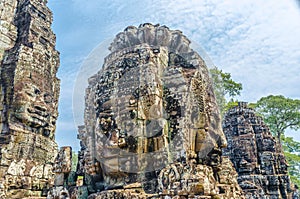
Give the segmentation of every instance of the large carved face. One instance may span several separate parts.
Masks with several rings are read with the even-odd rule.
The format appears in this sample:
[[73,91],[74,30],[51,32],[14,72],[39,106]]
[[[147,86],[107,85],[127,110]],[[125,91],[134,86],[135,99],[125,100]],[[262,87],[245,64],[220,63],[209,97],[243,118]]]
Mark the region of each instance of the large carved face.
[[[145,170],[153,170],[161,168],[170,162],[177,161],[181,159],[196,159],[212,165],[218,165],[219,148],[224,144],[224,139],[220,124],[218,112],[214,111],[218,108],[213,103],[213,93],[209,93],[209,83],[206,76],[197,67],[187,63],[185,59],[163,47],[155,48],[148,46],[138,46],[128,52],[117,53],[115,58],[108,63],[98,77],[98,81],[92,89],[96,91],[93,101],[96,107],[95,140],[95,149],[96,158],[103,163],[104,172],[109,175],[120,174],[120,170],[130,172]],[[208,156],[216,158],[206,160]]]
[[51,136],[54,130],[57,116],[55,105],[55,100],[52,92],[50,88],[47,89],[45,86],[36,84],[32,81],[24,80],[16,83],[14,89],[15,94],[14,97],[14,105],[15,109],[14,114],[15,118],[19,121],[25,126],[35,129],[41,133],[45,136]]
[[[102,166],[107,174],[119,173],[119,170],[125,170],[128,172],[132,170],[138,171],[140,169],[142,160],[138,158],[138,154],[145,153],[143,162],[147,163],[146,157],[152,152],[156,152],[160,150],[166,152],[167,136],[163,134],[167,132],[166,118],[164,117],[163,98],[163,83],[159,76],[163,68],[162,63],[156,63],[159,65],[153,65],[153,60],[149,61],[154,57],[154,50],[150,48],[145,48],[143,53],[134,52],[131,54],[126,54],[119,59],[114,61],[114,65],[118,68],[114,70],[104,70],[96,86],[98,90],[95,98],[97,121],[95,125],[96,141],[96,156],[104,165]],[[138,64],[143,62],[145,68],[140,68]],[[165,51],[158,57],[167,56]],[[119,158],[119,153],[126,157]],[[140,146],[142,142],[146,142],[144,146]],[[139,55],[145,55],[141,59]],[[167,65],[167,59],[164,63]]]
[[112,186],[120,186],[124,182],[128,183],[136,181],[134,177],[127,179],[132,174],[157,171],[172,162],[198,161],[213,166],[218,166],[220,162],[220,148],[227,144],[222,130],[219,113],[206,66],[201,57],[189,47],[189,40],[178,31],[172,31],[165,27],[146,25],[138,28],[132,27],[125,29],[124,33],[118,35],[110,47],[112,53],[105,58],[104,68],[89,80],[90,85],[87,90],[85,116],[85,123],[86,135],[89,139],[85,143],[89,150],[90,155],[101,163],[102,174],[107,185]]

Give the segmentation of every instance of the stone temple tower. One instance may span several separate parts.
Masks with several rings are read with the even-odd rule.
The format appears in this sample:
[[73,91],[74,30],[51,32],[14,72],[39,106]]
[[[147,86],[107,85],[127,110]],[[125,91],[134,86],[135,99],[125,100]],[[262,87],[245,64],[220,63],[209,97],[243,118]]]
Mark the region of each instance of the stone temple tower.
[[56,38],[51,29],[52,17],[52,13],[46,5],[47,0],[0,0],[0,7],[0,93],[0,198],[21,198],[46,195],[47,190],[52,183],[52,165],[57,152],[57,145],[54,139],[56,121],[58,114],[59,80],[56,76],[59,64],[59,53],[55,49]]
[[89,86],[86,91],[85,125],[80,127],[79,137],[82,142],[82,149],[78,172],[85,175],[85,182],[90,193],[99,191],[98,198],[145,198],[149,197],[158,198],[164,196],[171,198],[181,197],[214,198],[244,198],[235,178],[236,174],[229,160],[221,157],[221,148],[226,147],[227,143],[221,127],[221,121],[206,65],[202,58],[190,47],[190,41],[179,30],[170,30],[168,27],[146,23],[138,27],[130,26],[117,35],[110,47],[111,53],[105,59],[103,69],[89,79]]
[[223,124],[223,129],[228,141],[228,147],[224,151],[223,155],[228,156],[233,163],[238,173],[238,181],[245,194],[246,198],[257,199],[287,198],[288,199],[292,198],[299,199],[288,174],[288,165],[281,146],[272,135],[268,126],[263,122],[262,118],[256,115],[255,111],[247,106],[247,103],[243,102],[239,102],[238,106],[232,108],[225,114]]

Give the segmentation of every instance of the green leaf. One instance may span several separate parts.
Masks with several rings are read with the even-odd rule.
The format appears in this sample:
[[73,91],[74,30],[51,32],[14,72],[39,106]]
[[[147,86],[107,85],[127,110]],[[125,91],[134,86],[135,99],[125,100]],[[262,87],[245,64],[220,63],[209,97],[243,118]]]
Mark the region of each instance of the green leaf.
[[[230,73],[226,73],[216,67],[212,68],[210,71],[211,76],[217,103],[219,107],[221,114],[223,115],[228,109],[230,107],[234,104],[231,103],[231,101],[237,102],[233,99],[237,96],[239,96],[242,89],[242,84],[238,83],[233,80],[232,81],[231,75]],[[228,98],[230,98],[229,102],[227,102],[226,98],[230,97]]]

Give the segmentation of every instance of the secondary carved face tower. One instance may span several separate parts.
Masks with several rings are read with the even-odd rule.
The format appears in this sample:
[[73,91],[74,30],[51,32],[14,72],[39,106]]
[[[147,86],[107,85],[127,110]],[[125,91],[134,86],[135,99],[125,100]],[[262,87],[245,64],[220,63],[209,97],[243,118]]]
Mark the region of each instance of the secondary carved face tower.
[[86,169],[90,174],[102,176],[105,187],[123,186],[141,180],[137,174],[157,171],[174,162],[193,162],[217,167],[220,163],[221,148],[227,145],[222,129],[220,117],[206,65],[200,56],[189,47],[190,41],[178,30],[171,30],[164,26],[144,24],[137,28],[132,26],[128,27],[122,32],[117,35],[110,47],[111,54],[106,57],[102,70],[89,79],[89,85],[86,96],[85,125],[80,134],[83,144],[89,151],[85,153],[86,161]]
[[1,11],[0,22],[0,58],[1,62],[0,66],[0,99],[1,103],[0,108],[0,198],[12,198],[37,197],[47,195],[46,191],[53,183],[52,164],[54,161],[57,151],[57,145],[54,139],[55,125],[58,113],[59,80],[56,76],[59,64],[59,54],[55,47],[55,36],[51,29],[52,18],[52,14],[47,5],[45,0],[5,0],[0,2]]
[[42,135],[46,137],[54,138],[55,124],[58,114],[57,110],[58,100],[58,95],[57,91],[58,87],[58,82],[54,74],[43,70],[39,71],[34,71],[23,68],[22,71],[23,71],[22,76],[15,79],[14,91],[13,106],[14,110],[12,115],[16,120],[17,123],[25,128],[30,128],[30,130]]

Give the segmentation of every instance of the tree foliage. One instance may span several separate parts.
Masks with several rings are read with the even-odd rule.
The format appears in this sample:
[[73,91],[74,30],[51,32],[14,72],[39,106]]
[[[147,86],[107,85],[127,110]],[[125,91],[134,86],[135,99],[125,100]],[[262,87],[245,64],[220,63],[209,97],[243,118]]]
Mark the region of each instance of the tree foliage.
[[269,127],[271,131],[277,138],[281,143],[281,137],[288,128],[295,130],[300,129],[300,100],[296,99],[285,98],[285,97],[281,95],[273,96],[275,95],[270,95],[266,97],[263,97],[259,100],[257,102],[255,106],[256,111],[263,117],[265,122]]
[[[284,149],[284,153],[289,165],[288,171],[292,181],[300,188],[300,142],[298,142],[289,137],[285,137],[284,132],[289,128],[295,130],[300,129],[300,100],[296,99],[285,98],[284,96],[280,95],[276,96],[271,95],[263,97],[255,103],[250,103],[248,107],[254,108],[259,115],[262,116],[265,122],[269,127],[274,136],[278,139]],[[234,98],[239,96],[242,89],[242,84],[236,82],[232,80],[230,73],[225,73],[221,70],[216,67],[210,69],[211,76],[213,81],[213,85],[216,98],[218,104],[222,115],[229,109],[239,104]],[[227,101],[228,97],[230,99]]]
[[[300,142],[295,141],[292,137],[288,137],[282,136],[282,146],[284,150],[285,151],[291,153],[296,153],[300,155]],[[299,156],[299,160],[300,162],[300,158]]]
[[286,137],[282,136],[282,144],[284,151],[284,153],[289,165],[288,170],[290,176],[292,181],[299,187],[300,187],[300,143],[294,140],[290,137]]
[[[226,73],[216,67],[213,68],[209,70],[212,78],[214,90],[216,97],[217,103],[220,109],[222,116],[224,112],[228,109],[227,105],[231,106],[233,102],[234,103],[238,103],[234,100],[234,97],[239,96],[242,89],[242,84],[238,83],[233,80],[232,81],[231,75],[230,73]],[[229,105],[227,99],[225,98],[230,98],[229,102],[231,103]]]
[[292,181],[300,187],[300,143],[296,141],[290,137],[286,137],[284,133],[288,128],[296,130],[300,129],[300,100],[296,99],[285,98],[284,96],[280,95],[276,96],[270,95],[259,99],[256,104],[252,104],[255,108],[258,113],[262,116],[265,122],[269,127],[274,136],[276,136],[279,141],[282,145],[284,153],[289,165],[288,171]]
[[72,152],[72,164],[71,169],[72,171],[76,171],[78,160],[78,154],[73,151]]
[[300,155],[295,154],[287,152],[284,152],[284,154],[287,160],[289,165],[288,170],[290,177],[293,183],[300,187],[300,172],[299,174],[300,168]]

